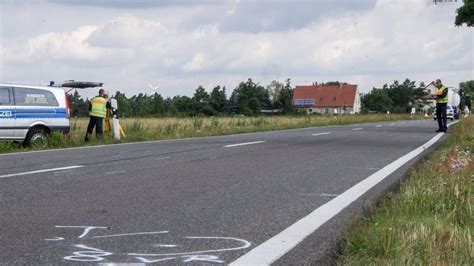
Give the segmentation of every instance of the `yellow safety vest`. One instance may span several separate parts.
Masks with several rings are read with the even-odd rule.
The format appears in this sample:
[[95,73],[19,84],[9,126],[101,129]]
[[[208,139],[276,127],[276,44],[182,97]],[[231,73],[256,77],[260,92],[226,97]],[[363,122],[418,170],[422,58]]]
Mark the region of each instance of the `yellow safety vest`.
[[[441,96],[443,93],[444,89],[448,90],[447,89],[447,87],[443,86],[442,85],[439,89],[438,86],[435,91],[435,95],[437,96]],[[446,93],[446,96],[442,98],[437,98],[437,103],[447,103],[448,101],[448,93]]]
[[100,96],[95,96],[97,97],[92,98],[91,102],[92,106],[91,110],[89,113],[90,116],[100,117],[105,118],[106,116],[106,99]]

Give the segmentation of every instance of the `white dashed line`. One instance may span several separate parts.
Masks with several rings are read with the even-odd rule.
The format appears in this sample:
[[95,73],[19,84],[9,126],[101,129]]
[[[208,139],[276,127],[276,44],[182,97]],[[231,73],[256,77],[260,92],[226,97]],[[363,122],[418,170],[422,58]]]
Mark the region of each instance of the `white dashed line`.
[[0,178],[4,178],[16,176],[28,175],[40,173],[50,172],[66,170],[84,167],[85,166],[79,165],[77,166],[72,166],[56,168],[47,169],[32,171],[18,173],[3,175],[0,176]]
[[256,144],[263,143],[266,141],[257,141],[253,142],[241,143],[228,145],[222,146],[226,148],[230,147],[234,147],[247,145],[251,145]]
[[382,125],[377,125],[376,128],[382,127]]
[[362,130],[364,128],[355,128],[351,130],[354,130],[352,131]]
[[325,133],[320,133],[312,134],[312,136],[327,135],[332,133],[330,132],[323,132]]

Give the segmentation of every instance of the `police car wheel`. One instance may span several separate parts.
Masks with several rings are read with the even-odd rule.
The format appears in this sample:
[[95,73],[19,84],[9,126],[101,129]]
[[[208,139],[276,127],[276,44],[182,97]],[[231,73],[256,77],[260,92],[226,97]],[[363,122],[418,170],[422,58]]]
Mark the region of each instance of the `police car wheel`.
[[47,134],[43,129],[35,128],[28,133],[28,134],[25,140],[25,145],[34,148],[43,148],[47,146],[48,142],[48,138]]

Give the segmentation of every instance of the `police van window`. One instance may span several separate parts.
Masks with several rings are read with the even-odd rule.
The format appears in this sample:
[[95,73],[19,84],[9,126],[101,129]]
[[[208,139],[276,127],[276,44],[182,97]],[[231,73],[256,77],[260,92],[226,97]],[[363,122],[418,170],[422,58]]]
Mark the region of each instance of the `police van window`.
[[0,105],[5,105],[10,104],[10,90],[7,88],[0,88]]
[[15,94],[14,92],[15,102],[17,106],[57,106],[59,105],[53,93],[45,90],[28,88],[15,88]]

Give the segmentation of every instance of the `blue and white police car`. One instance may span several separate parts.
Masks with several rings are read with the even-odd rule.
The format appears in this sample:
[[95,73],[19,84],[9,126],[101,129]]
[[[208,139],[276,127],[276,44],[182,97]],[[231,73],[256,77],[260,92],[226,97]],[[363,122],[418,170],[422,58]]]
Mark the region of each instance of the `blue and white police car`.
[[7,140],[22,141],[26,146],[39,147],[43,147],[47,145],[48,135],[55,131],[66,133],[70,131],[69,117],[70,117],[69,105],[66,92],[63,87],[41,86],[18,85],[8,84],[0,84],[0,140]]

